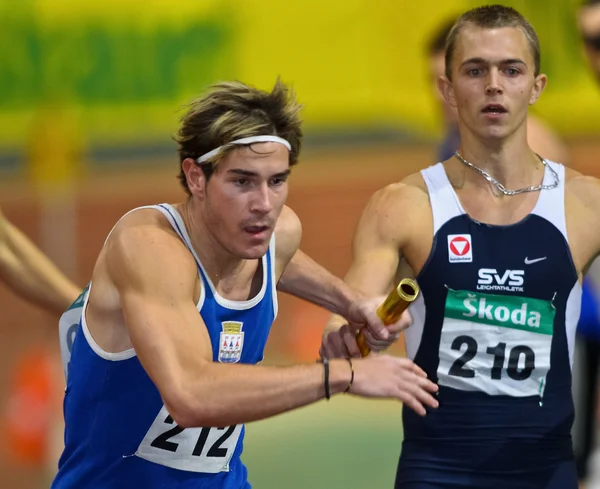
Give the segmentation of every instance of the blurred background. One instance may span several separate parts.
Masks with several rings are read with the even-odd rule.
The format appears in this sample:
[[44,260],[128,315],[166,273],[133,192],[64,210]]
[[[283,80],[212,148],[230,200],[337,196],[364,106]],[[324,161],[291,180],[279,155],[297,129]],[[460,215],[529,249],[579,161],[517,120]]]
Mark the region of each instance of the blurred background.
[[[428,46],[435,30],[458,13],[483,3],[469,0],[328,0],[181,0],[174,2],[163,0],[0,0],[0,206],[6,216],[38,245],[80,286],[85,286],[107,233],[120,216],[135,206],[180,200],[183,196],[176,178],[179,163],[171,136],[176,130],[180,107],[213,82],[234,78],[267,90],[278,76],[293,85],[304,108],[306,139],[299,166],[293,170],[289,203],[304,222],[302,249],[337,275],[343,275],[350,260],[349,241],[361,210],[373,191],[435,162],[444,132],[443,116],[431,84]],[[389,402],[367,402],[344,397],[248,426],[245,457],[251,481],[256,488],[342,488],[391,487],[402,438],[401,405]],[[49,486],[61,430],[62,374],[58,357],[57,318],[24,302],[0,282],[0,489],[36,489]],[[569,149],[569,166],[600,177],[600,90],[586,62],[577,22],[577,3],[571,0],[503,1],[521,11],[537,29],[542,45],[542,69],[550,77],[547,89],[532,112],[556,132]],[[280,312],[268,345],[266,362],[281,364],[316,359],[327,313],[303,302],[280,295]],[[393,351],[402,355],[402,344]]]

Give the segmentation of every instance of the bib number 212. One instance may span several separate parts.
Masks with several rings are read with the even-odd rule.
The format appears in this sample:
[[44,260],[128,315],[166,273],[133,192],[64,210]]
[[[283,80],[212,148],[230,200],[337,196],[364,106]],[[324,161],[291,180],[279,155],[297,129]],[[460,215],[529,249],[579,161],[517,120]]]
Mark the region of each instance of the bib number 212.
[[[227,449],[220,447],[233,433],[235,429],[235,425],[225,428],[201,428],[199,436],[192,452],[192,456],[201,456],[205,447],[209,435],[212,430],[219,430],[224,432],[209,448],[205,457],[225,457],[227,454]],[[158,435],[150,444],[153,447],[175,453],[179,447],[179,443],[169,440],[182,432],[185,429],[175,425],[176,426]],[[174,420],[169,414],[164,422],[167,424],[174,424]]]

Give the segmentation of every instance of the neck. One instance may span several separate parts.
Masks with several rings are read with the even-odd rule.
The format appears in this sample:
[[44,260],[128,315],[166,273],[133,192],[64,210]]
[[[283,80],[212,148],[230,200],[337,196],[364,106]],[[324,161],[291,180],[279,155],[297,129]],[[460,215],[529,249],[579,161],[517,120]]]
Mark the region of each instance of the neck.
[[[507,188],[514,189],[540,184],[543,177],[543,165],[537,155],[528,147],[526,129],[517,132],[505,140],[495,139],[483,140],[470,133],[461,135],[461,143],[458,152],[463,158],[489,174]],[[489,183],[473,170],[465,167],[464,177],[466,182],[479,186],[489,187]],[[542,173],[540,177],[540,168]]]
[[182,203],[177,206],[186,226],[191,242],[192,246],[210,279],[215,285],[220,280],[226,279],[236,275],[242,268],[247,261],[229,252],[219,241],[211,231],[211,226],[209,226],[205,218],[205,215],[200,208],[201,203],[196,202],[193,198],[189,198],[186,202]]

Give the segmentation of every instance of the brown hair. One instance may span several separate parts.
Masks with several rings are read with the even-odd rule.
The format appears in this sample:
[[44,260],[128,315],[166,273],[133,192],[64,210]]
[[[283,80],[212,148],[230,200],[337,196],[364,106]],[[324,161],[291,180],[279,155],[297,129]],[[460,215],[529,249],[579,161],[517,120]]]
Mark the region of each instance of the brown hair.
[[465,26],[470,25],[488,29],[508,27],[519,28],[523,31],[529,44],[534,60],[534,77],[540,73],[541,53],[539,39],[532,25],[516,10],[510,7],[495,4],[497,5],[491,5],[483,6],[469,10],[459,17],[448,35],[446,43],[445,64],[446,76],[450,81],[451,77],[451,65],[452,59],[455,49],[456,42],[461,31]]
[[225,154],[239,146],[227,144],[235,140],[247,137],[263,135],[275,135],[287,140],[291,146],[289,157],[290,166],[297,162],[303,136],[299,114],[301,107],[297,102],[293,90],[289,88],[278,79],[270,92],[260,90],[237,81],[220,82],[210,87],[205,95],[187,105],[187,110],[181,119],[181,124],[178,132],[174,138],[177,143],[180,162],[179,179],[185,190],[189,193],[186,177],[181,164],[187,158],[197,159],[204,154],[221,146],[222,150],[212,158],[202,163],[201,167],[208,180],[218,162]]

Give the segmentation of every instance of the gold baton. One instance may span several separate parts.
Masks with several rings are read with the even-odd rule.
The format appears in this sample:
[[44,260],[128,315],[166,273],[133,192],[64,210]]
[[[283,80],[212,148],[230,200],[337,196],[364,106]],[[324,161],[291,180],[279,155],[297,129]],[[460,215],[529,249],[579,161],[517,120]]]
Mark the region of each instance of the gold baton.
[[[402,313],[417,297],[419,293],[419,288],[416,282],[409,278],[404,278],[399,283],[397,287],[393,289],[381,305],[377,309],[377,314],[385,325],[392,324],[397,321]],[[366,356],[370,353],[370,349],[367,345],[365,336],[362,330],[357,334],[357,343],[362,357]]]

